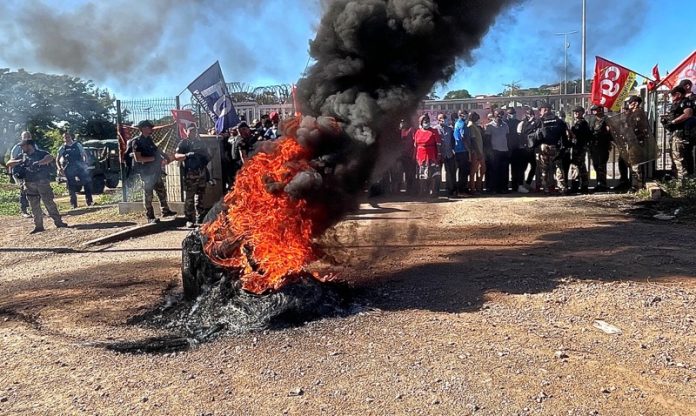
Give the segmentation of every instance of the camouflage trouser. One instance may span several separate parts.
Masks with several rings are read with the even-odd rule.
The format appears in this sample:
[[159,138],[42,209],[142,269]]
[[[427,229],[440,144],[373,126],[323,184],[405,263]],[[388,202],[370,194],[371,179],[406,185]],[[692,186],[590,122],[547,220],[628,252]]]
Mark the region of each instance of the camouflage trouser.
[[573,152],[570,163],[570,168],[568,178],[570,182],[574,183],[579,180],[580,182],[580,187],[583,189],[587,189],[589,185],[589,176],[587,167],[585,162],[586,158],[586,150],[582,149],[573,149]]
[[41,200],[48,211],[49,216],[53,219],[54,223],[58,223],[62,222],[60,214],[54,200],[54,194],[48,180],[43,180],[34,182],[24,181],[22,186],[26,193],[27,198],[31,207],[34,221],[35,227],[39,228],[43,228],[43,214],[40,204]]
[[195,222],[197,213],[199,219],[205,214],[205,210],[203,206],[203,199],[206,189],[206,176],[205,171],[201,171],[197,172],[187,172],[184,181],[184,193],[185,197],[184,204],[184,210],[187,221]]
[[675,170],[677,179],[683,179],[688,175],[686,158],[689,157],[687,149],[689,149],[688,142],[684,137],[684,130],[678,130],[671,133],[671,155]]
[[146,216],[149,220],[155,218],[153,203],[153,191],[156,193],[159,200],[162,212],[165,212],[170,210],[168,205],[166,189],[164,184],[164,180],[161,174],[157,174],[155,175],[141,175],[143,183],[144,200],[144,204],[146,211]]
[[557,146],[542,144],[538,154],[538,162],[541,173],[541,184],[545,192],[548,192],[555,188],[557,183],[558,189],[563,189],[565,186],[565,182],[562,167],[559,159],[558,158],[558,150]]
[[624,145],[620,150],[620,157],[624,159],[629,167],[631,171],[631,189],[636,191],[642,189],[644,185],[643,177],[643,173],[640,165],[636,163],[631,164],[630,161],[635,160],[630,157],[631,154],[628,145]]

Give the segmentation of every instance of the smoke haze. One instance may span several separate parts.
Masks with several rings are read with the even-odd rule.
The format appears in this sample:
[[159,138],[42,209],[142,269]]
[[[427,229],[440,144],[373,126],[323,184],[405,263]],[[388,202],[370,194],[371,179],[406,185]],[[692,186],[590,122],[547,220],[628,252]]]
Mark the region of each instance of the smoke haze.
[[[291,36],[277,37],[278,22],[272,20],[285,8],[304,6],[306,12],[319,8],[316,0],[303,0],[291,6],[280,0],[251,1],[231,0],[220,3],[207,0],[158,0],[84,1],[72,6],[64,5],[57,7],[50,2],[38,0],[19,1],[5,0],[0,3],[0,24],[3,34],[0,38],[1,60],[16,68],[23,67],[31,72],[38,71],[64,73],[101,82],[111,81],[125,86],[127,90],[145,94],[156,83],[171,79],[183,88],[196,76],[216,60],[226,61],[225,71],[228,81],[249,79],[254,75],[288,81],[285,67],[276,65],[267,56],[267,50],[273,50],[277,59],[286,59],[286,51],[303,51],[306,47],[306,36],[295,36],[290,29]],[[297,63],[297,74],[304,65],[303,61]]]
[[[398,121],[413,114],[421,101],[437,82],[446,81],[454,74],[458,57],[472,62],[471,52],[478,46],[500,12],[514,2],[502,0],[453,1],[417,0],[339,0],[324,3],[325,10],[315,38],[310,44],[310,54],[316,61],[297,85],[302,113],[314,117],[335,117],[342,125],[348,136],[341,139],[328,135],[314,134],[309,137],[320,137],[311,146],[317,156],[331,159],[335,172],[335,180],[327,190],[327,202],[339,217],[348,209],[345,205],[362,186],[370,174],[380,153],[395,156],[398,152],[397,133]],[[316,182],[305,177],[293,186],[294,194],[303,194],[299,184],[307,184],[307,194],[316,189]],[[306,144],[300,136],[300,143]]]

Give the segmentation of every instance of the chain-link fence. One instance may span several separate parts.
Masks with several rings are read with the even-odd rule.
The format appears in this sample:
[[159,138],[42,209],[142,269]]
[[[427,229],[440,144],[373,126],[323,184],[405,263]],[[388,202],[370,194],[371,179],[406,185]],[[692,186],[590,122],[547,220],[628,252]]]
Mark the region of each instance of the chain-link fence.
[[[144,120],[148,120],[158,127],[174,123],[171,110],[179,108],[179,101],[177,96],[168,98],[151,98],[127,100],[117,100],[117,120],[119,124],[129,125],[133,126]],[[167,192],[167,196],[170,201],[183,201],[182,178],[178,163],[173,163],[166,166],[163,170]],[[143,200],[142,182],[136,173],[127,175],[127,170],[122,164],[123,196],[123,202],[135,202]],[[171,133],[174,139],[178,138],[178,131],[174,125]]]

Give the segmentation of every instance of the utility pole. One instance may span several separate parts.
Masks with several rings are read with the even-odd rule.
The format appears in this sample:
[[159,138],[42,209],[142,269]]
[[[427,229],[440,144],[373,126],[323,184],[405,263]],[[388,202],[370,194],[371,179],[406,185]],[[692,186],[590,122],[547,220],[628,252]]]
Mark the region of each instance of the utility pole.
[[[568,35],[578,33],[578,31],[573,31],[569,32],[556,33],[555,35],[564,37],[564,81],[563,90],[564,90],[563,94],[567,94],[567,77],[568,55],[568,49],[570,45],[567,40]],[[558,92],[561,93],[561,91]]]
[[581,93],[584,94],[586,93],[586,38],[587,31],[586,30],[586,0],[582,0],[582,33],[581,62]]

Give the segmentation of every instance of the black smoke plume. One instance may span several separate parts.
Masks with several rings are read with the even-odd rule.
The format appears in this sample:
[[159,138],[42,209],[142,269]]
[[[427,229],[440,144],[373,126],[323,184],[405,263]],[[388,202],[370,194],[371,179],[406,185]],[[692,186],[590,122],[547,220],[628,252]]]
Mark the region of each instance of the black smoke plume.
[[[461,58],[471,62],[471,51],[478,47],[499,13],[515,1],[505,0],[441,1],[435,0],[339,0],[325,3],[326,10],[319,25],[316,37],[310,44],[310,54],[316,61],[297,85],[302,114],[314,117],[333,117],[341,123],[346,135],[340,138],[330,134],[312,136],[312,148],[319,157],[327,161],[326,167],[334,172],[333,181],[324,181],[327,192],[323,195],[332,206],[335,220],[352,207],[350,203],[369,177],[380,154],[396,154],[400,152],[397,141],[398,121],[415,113],[420,102],[436,83],[448,80],[455,73],[457,60]],[[303,180],[307,185],[307,197],[316,197],[316,181]],[[293,188],[294,194],[299,194],[297,184]]]

